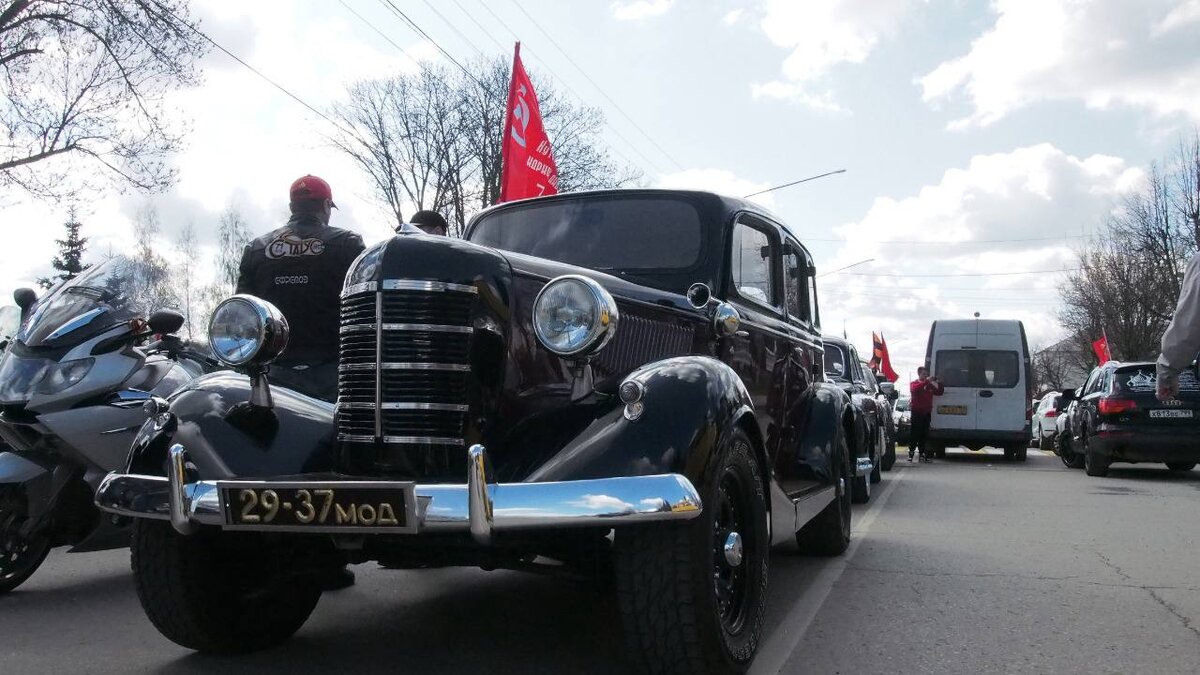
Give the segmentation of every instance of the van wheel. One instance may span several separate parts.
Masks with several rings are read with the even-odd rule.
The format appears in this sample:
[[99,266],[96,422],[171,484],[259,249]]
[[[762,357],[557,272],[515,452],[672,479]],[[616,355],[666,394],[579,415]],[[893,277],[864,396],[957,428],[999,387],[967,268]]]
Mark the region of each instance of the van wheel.
[[839,484],[848,474],[846,459],[850,455],[844,438],[840,438],[834,464],[831,468],[832,481],[835,488],[835,499],[814,518],[802,527],[796,534],[796,540],[802,552],[815,555],[832,556],[842,554],[849,545],[851,533],[851,490],[843,483],[839,490]]
[[1015,460],[1023,462],[1027,460],[1027,454],[1028,448],[1023,446],[1015,447]]
[[761,638],[765,615],[769,546],[766,501],[761,473],[750,438],[740,429],[734,433],[701,491],[704,507],[700,515],[686,522],[625,528],[616,531],[615,573],[618,599],[626,639],[643,671],[657,675],[696,673],[738,673],[747,670]]

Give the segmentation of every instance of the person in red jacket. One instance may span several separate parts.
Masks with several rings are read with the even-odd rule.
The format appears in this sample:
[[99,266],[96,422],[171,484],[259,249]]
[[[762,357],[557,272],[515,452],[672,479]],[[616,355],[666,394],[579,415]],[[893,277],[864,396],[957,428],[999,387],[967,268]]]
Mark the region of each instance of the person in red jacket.
[[938,378],[929,376],[927,368],[921,367],[917,370],[918,378],[910,383],[911,436],[908,461],[912,463],[915,452],[919,451],[921,460],[925,462],[931,462],[932,458],[928,450],[928,443],[927,439],[933,407],[933,397],[943,395],[944,387]]

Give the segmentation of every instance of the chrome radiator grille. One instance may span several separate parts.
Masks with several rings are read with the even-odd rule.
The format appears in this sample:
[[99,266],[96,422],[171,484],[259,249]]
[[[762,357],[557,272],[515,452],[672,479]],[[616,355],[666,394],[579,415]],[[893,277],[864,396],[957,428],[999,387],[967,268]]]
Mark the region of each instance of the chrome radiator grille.
[[388,280],[349,288],[343,296],[341,310],[338,415],[338,441],[365,445],[377,469],[428,471],[452,462],[461,452],[468,402],[469,356],[472,336],[471,315],[476,290],[473,286],[414,280]]
[[594,365],[607,375],[629,371],[650,362],[690,353],[694,334],[693,330],[684,326],[637,316],[622,316],[617,334],[612,341],[597,357]]

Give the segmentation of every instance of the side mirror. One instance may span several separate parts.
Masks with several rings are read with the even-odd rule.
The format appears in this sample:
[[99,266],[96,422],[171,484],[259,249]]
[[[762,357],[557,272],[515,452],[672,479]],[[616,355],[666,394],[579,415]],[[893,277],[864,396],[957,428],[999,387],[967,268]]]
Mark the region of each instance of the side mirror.
[[184,318],[181,313],[171,310],[159,310],[150,315],[148,321],[148,325],[151,331],[156,334],[168,335],[176,332],[183,326]]
[[1064,407],[1071,401],[1077,399],[1077,394],[1075,390],[1066,390],[1060,395],[1059,402],[1060,406]]
[[30,308],[37,301],[37,294],[33,289],[27,288],[19,288],[14,291],[13,296],[14,301],[20,309],[22,318],[26,316]]

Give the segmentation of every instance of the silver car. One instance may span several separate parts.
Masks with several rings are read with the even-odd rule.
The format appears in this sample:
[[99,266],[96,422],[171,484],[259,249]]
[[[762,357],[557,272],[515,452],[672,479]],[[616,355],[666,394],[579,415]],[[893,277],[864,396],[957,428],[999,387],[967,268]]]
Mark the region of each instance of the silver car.
[[1031,436],[1030,445],[1035,446],[1042,450],[1052,450],[1056,429],[1057,416],[1061,413],[1058,409],[1058,404],[1061,392],[1053,391],[1042,397],[1035,407],[1031,424]]

